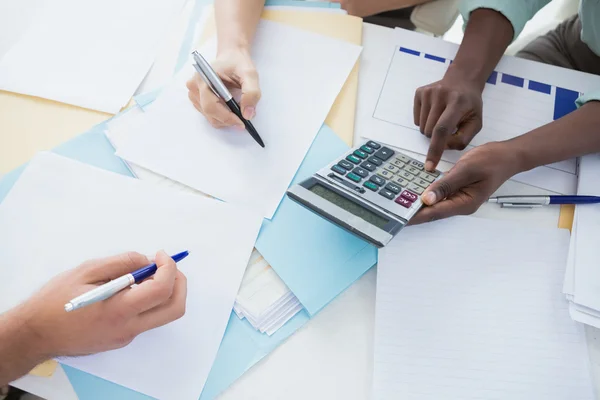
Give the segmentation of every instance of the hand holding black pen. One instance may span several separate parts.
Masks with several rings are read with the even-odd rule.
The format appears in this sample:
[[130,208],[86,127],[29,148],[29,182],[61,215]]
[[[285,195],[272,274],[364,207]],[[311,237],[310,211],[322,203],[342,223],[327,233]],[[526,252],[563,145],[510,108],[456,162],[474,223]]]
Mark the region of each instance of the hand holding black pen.
[[233,113],[243,122],[246,129],[249,133],[260,146],[264,148],[265,147],[264,143],[256,130],[250,121],[246,120],[242,115],[242,111],[240,107],[229,91],[226,86],[209,64],[202,56],[199,52],[195,51],[192,54],[195,60],[194,67],[200,76],[216,96],[222,99]]

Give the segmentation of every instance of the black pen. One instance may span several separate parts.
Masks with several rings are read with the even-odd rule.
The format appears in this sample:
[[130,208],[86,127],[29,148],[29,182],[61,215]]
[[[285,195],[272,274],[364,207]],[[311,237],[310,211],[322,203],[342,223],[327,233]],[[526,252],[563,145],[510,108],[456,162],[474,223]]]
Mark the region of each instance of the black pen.
[[202,56],[199,52],[195,51],[192,54],[195,61],[194,66],[201,77],[213,92],[216,95],[224,101],[231,111],[239,117],[244,124],[248,132],[261,147],[265,147],[264,143],[256,130],[250,121],[246,120],[243,116],[240,107],[231,94],[223,82],[209,64]]

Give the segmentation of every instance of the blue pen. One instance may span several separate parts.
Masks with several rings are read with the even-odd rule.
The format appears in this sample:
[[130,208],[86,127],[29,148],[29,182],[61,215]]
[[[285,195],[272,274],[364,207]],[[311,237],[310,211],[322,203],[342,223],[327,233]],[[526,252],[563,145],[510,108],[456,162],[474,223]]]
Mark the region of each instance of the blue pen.
[[[153,275],[157,270],[157,265],[154,263],[110,281],[69,301],[64,307],[67,312],[69,312],[111,297],[122,290],[136,283],[139,283]],[[188,250],[172,256],[172,258],[176,263],[182,260],[189,255]]]
[[512,208],[528,208],[539,207],[549,205],[574,204],[575,205],[600,203],[600,196],[553,195],[548,196],[504,196],[492,197],[487,202],[500,204],[501,207]]

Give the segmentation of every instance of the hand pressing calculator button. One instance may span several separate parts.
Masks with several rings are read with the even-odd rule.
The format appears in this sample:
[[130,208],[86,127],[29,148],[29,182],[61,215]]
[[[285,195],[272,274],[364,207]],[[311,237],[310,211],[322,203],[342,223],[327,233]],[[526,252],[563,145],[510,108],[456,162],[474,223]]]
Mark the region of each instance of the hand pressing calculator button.
[[423,163],[408,156],[399,149],[384,146],[374,141],[367,141],[350,150],[311,177],[288,189],[288,196],[308,209],[344,229],[378,247],[383,247],[401,230],[423,205],[420,196],[429,185],[441,177],[440,171],[425,171]]

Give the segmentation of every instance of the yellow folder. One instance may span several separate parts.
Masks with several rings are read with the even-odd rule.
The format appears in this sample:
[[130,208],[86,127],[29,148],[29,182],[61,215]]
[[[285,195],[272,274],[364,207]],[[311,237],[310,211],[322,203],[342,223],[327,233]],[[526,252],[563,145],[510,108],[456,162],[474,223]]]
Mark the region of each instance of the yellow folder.
[[4,91],[0,91],[0,175],[6,173],[31,159],[37,152],[50,149],[86,131],[96,124],[108,119],[111,115],[53,101]]
[[[362,19],[348,15],[309,11],[283,10],[267,10],[263,11],[261,18],[282,23],[359,45],[362,43]],[[351,147],[353,142],[354,128],[358,82],[358,61],[331,109],[325,122],[339,136]],[[200,44],[214,36],[216,32],[213,12],[212,16],[208,19],[203,33],[200,37]]]

